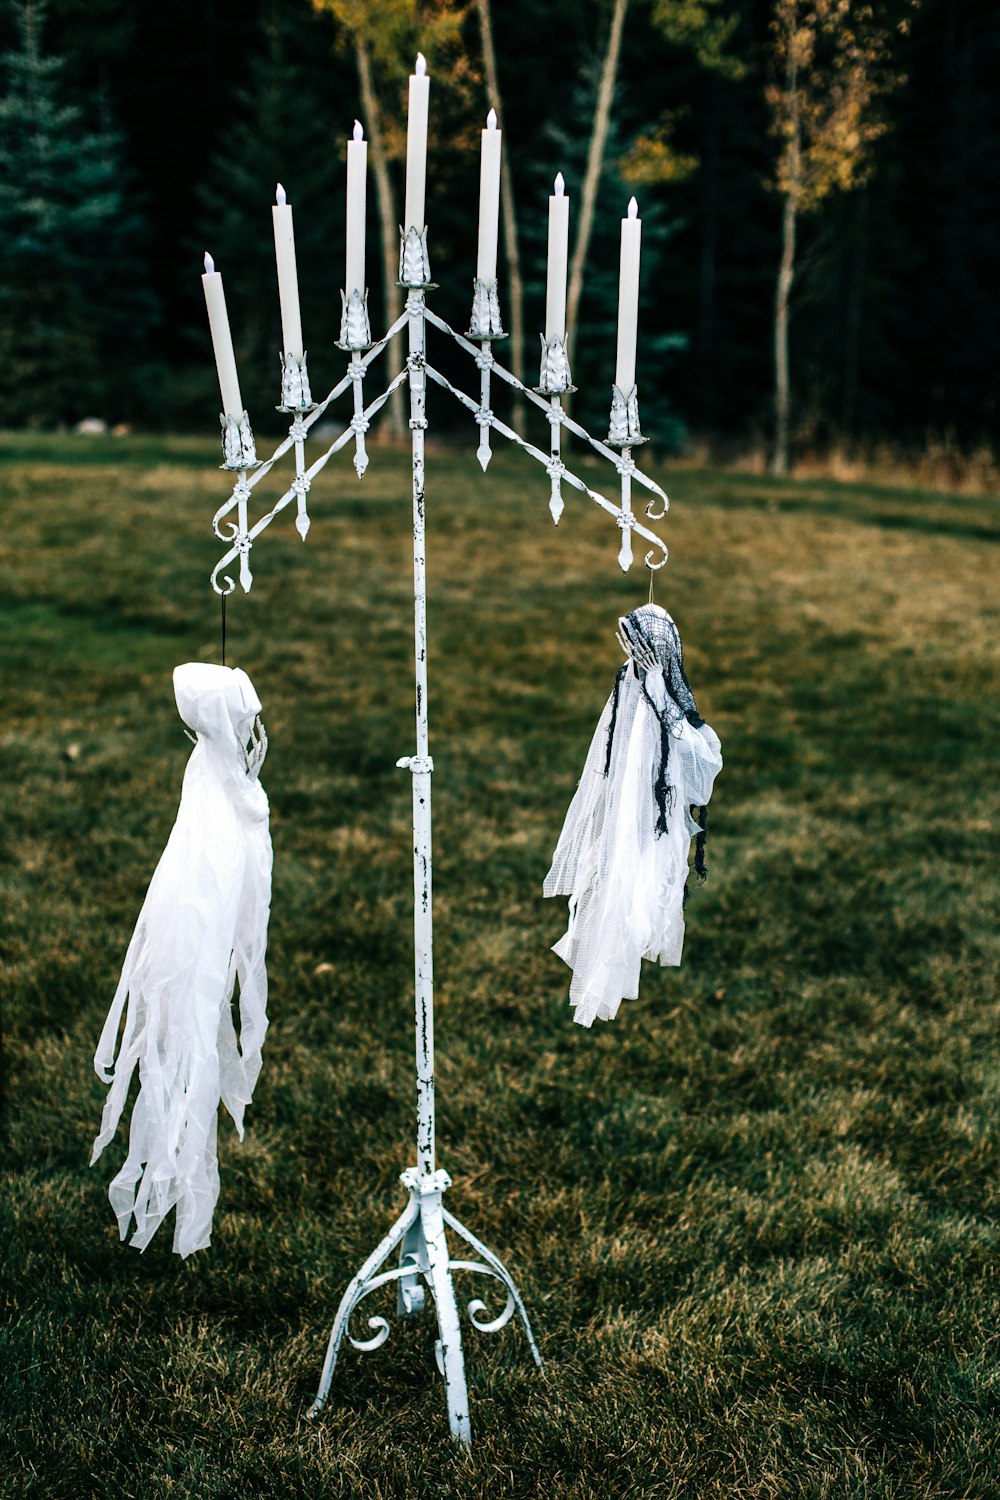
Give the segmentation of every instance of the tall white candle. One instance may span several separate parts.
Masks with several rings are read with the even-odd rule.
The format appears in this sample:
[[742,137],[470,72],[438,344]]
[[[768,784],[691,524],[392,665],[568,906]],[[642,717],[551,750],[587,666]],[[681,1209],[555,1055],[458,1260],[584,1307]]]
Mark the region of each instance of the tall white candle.
[[405,205],[403,229],[405,234],[413,226],[420,235],[425,225],[425,191],[429,90],[430,81],[426,71],[426,62],[422,54],[417,55],[414,74],[409,77],[409,87]]
[[629,201],[627,217],[621,221],[621,244],[617,352],[615,384],[627,399],[635,385],[635,369],[637,334],[641,229],[636,198]]
[[496,110],[491,109],[487,117],[487,126],[481,133],[481,160],[479,226],[477,265],[477,277],[488,284],[496,280],[499,213],[502,132],[497,128]]
[[564,180],[561,173],[555,177],[553,195],[549,197],[547,284],[545,333],[546,344],[555,339],[563,340],[566,335],[566,297],[568,254],[569,200],[565,193]]
[[240,389],[221,273],[216,271],[212,257],[206,252],[204,257],[205,273],[202,278],[218,374],[223,412],[239,419],[244,410]]
[[347,144],[346,252],[345,287],[348,297],[355,288],[363,298],[365,290],[366,185],[367,159],[367,146],[360,121],[354,123],[353,137]]
[[273,226],[282,330],[282,350],[284,354],[291,354],[300,361],[304,352],[299,301],[292,208],[288,203],[283,186],[279,183],[276,189],[276,202],[272,209]]

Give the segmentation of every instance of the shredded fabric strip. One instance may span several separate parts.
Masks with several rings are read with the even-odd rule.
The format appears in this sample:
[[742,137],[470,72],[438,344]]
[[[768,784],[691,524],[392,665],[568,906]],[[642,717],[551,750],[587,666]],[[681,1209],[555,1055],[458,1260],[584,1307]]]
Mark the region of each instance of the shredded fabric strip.
[[[109,1196],[124,1241],[134,1223],[131,1245],[143,1251],[171,1209],[176,1209],[173,1249],[183,1257],[209,1245],[219,1186],[217,1123],[220,1100],[225,1105],[242,1140],[244,1115],[258,1077],[267,1025],[265,956],[271,893],[272,856],[268,799],[257,777],[267,744],[259,716],[261,705],[249,677],[242,670],[189,662],[174,669],[174,693],[181,718],[197,738],[185,772],[177,818],[149,886],[95,1056],[96,1072],[109,1089],[91,1163],[96,1162],[116,1132],[137,1067],[140,1086],[131,1117],[127,1160],[110,1185]],[[238,992],[238,1035],[233,1003]]]
[[722,761],[719,737],[700,716],[684,670],[681,640],[674,621],[663,608],[650,603],[619,619],[619,638],[627,657],[597,725],[579,785],[569,808],[544,887],[544,896],[569,896],[569,925],[553,950],[573,970],[569,996],[576,1022],[585,1026],[615,1018],[623,999],[637,999],[642,958],[668,966],[680,965],[684,936],[684,915],[691,843],[695,839],[695,872],[704,879],[705,813]]

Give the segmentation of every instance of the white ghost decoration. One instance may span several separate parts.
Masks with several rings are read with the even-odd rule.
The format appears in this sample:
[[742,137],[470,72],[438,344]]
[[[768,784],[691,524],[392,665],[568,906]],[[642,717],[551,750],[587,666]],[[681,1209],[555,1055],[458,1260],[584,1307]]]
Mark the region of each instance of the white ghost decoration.
[[544,885],[545,896],[569,895],[569,928],[553,949],[573,970],[569,997],[577,1023],[590,1027],[595,1019],[612,1020],[624,998],[637,998],[642,958],[673,966],[680,965],[684,934],[684,908],[691,838],[696,837],[695,869],[704,878],[705,809],[722,762],[718,736],[700,717],[684,671],[680,636],[668,612],[650,603],[621,618],[619,638],[628,656],[601,716]]
[[[257,777],[268,744],[258,717],[261,706],[249,677],[242,670],[190,662],[173,671],[174,691],[180,716],[197,738],[185,772],[177,818],[149,886],[95,1057],[97,1074],[110,1086],[91,1164],[114,1136],[137,1064],[141,1086],[132,1112],[127,1160],[108,1189],[123,1241],[134,1218],[133,1247],[145,1249],[162,1220],[176,1206],[173,1249],[183,1257],[208,1245],[220,1185],[216,1144],[218,1105],[223,1101],[242,1140],[244,1111],[258,1078],[267,1023],[265,954],[270,903],[272,857],[267,796]],[[232,1003],[238,986],[239,1038]]]

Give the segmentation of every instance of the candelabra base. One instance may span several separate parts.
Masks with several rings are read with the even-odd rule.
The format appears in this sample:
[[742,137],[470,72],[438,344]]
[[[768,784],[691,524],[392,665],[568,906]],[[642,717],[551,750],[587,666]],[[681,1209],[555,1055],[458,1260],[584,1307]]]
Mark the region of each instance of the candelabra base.
[[[479,1332],[496,1332],[507,1324],[516,1310],[522,1320],[532,1357],[539,1368],[542,1362],[522,1300],[509,1272],[497,1256],[443,1206],[442,1197],[452,1180],[443,1169],[422,1176],[418,1168],[409,1168],[400,1179],[409,1192],[409,1201],[400,1216],[348,1285],[334,1320],[317,1394],[307,1414],[310,1419],[317,1417],[325,1406],[344,1335],[355,1349],[364,1352],[379,1348],[389,1337],[390,1324],[384,1316],[369,1317],[370,1339],[357,1339],[348,1331],[351,1315],[362,1300],[380,1287],[396,1283],[396,1316],[415,1316],[425,1307],[425,1288],[431,1292],[439,1330],[435,1350],[438,1369],[444,1379],[451,1437],[468,1445],[471,1435],[462,1336],[452,1273],[461,1271],[489,1276],[505,1288],[508,1300],[499,1315],[484,1320],[485,1304],[475,1297],[466,1305],[470,1322]],[[477,1259],[455,1259],[448,1253],[447,1228],[476,1253]],[[386,1271],[381,1268],[398,1247],[399,1264]]]

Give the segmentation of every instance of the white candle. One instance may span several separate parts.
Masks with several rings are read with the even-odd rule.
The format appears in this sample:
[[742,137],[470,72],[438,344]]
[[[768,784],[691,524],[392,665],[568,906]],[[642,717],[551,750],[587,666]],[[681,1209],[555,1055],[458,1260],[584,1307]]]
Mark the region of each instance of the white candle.
[[212,257],[206,252],[204,257],[205,273],[202,278],[219,380],[223,412],[239,419],[244,411],[236,366],[222,277],[215,269]]
[[554,339],[563,340],[566,336],[566,296],[568,253],[569,201],[565,194],[564,180],[561,173],[555,177],[553,194],[549,199],[547,286],[545,336],[547,345]]
[[481,133],[481,159],[479,229],[477,264],[477,277],[488,284],[496,280],[501,166],[501,133],[497,127],[496,110],[491,109],[487,117],[487,126]]
[[279,183],[276,190],[276,202],[272,209],[273,226],[282,328],[282,351],[301,361],[304,351],[299,303],[292,208],[288,203],[283,186]]
[[366,185],[367,159],[367,146],[360,121],[354,122],[353,137],[347,144],[346,254],[345,287],[348,297],[356,289],[363,298],[365,290]]
[[627,400],[635,385],[641,227],[636,200],[633,196],[629,203],[627,217],[621,221],[621,245],[617,353],[615,384]]
[[409,89],[405,205],[403,229],[405,234],[412,226],[420,234],[425,226],[425,191],[429,90],[429,78],[426,73],[426,63],[422,54],[417,55],[414,74],[409,77]]

